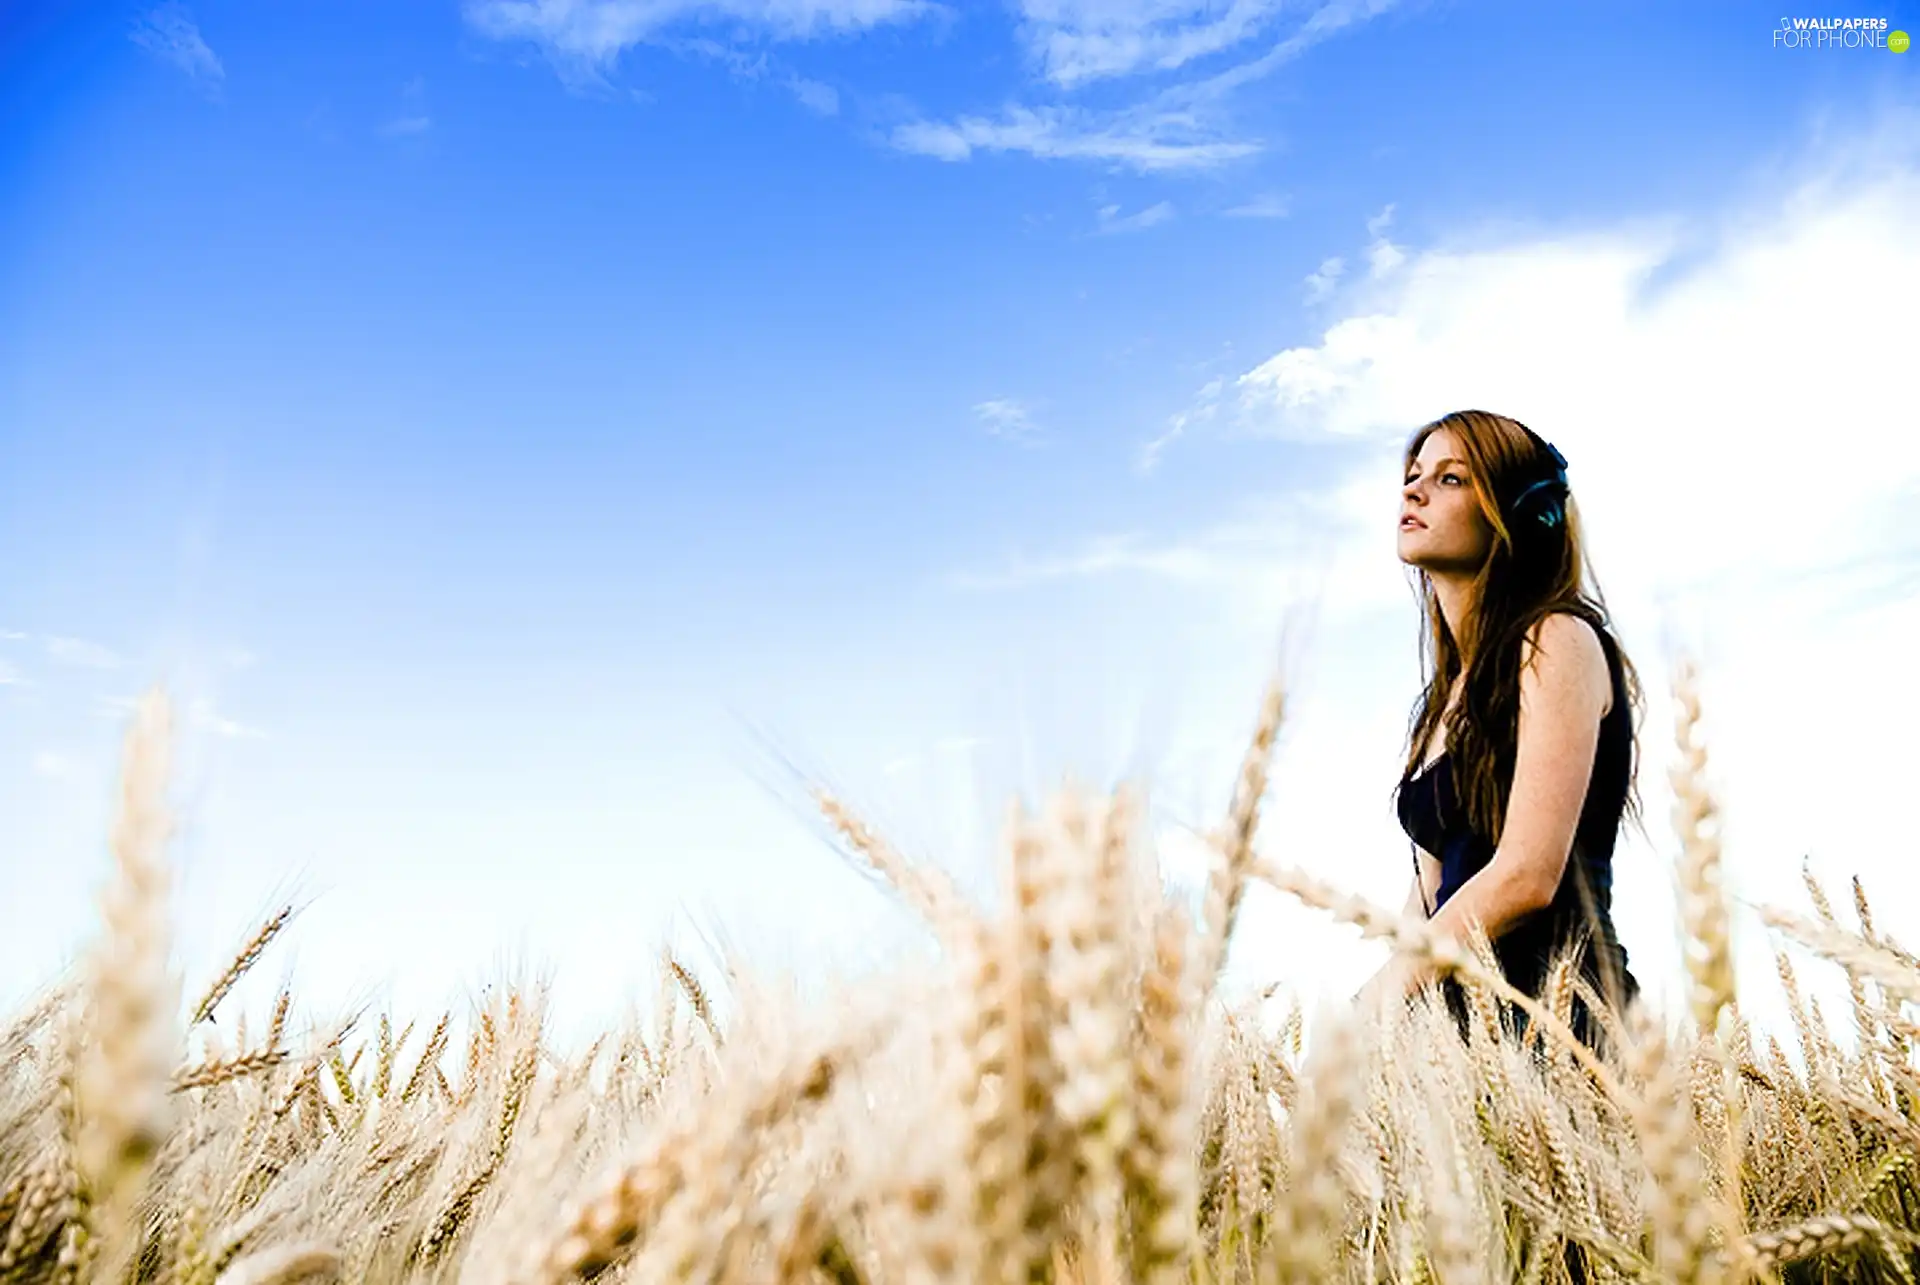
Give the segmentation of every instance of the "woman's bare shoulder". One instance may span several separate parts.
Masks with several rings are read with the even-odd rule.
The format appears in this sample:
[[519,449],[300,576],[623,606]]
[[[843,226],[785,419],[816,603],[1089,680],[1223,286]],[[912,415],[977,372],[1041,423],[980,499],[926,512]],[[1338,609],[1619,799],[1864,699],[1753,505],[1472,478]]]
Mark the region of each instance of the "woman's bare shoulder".
[[1522,644],[1521,665],[1523,674],[1543,658],[1561,680],[1584,684],[1602,696],[1603,706],[1610,709],[1612,694],[1611,670],[1597,626],[1580,614],[1569,611],[1554,611],[1544,615],[1530,627]]

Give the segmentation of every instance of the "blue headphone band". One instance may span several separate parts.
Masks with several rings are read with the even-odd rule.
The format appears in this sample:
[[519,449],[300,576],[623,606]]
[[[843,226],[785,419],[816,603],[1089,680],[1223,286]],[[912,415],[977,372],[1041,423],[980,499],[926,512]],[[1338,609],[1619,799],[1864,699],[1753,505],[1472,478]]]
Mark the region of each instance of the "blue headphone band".
[[[1521,490],[1507,505],[1506,511],[1509,516],[1520,517],[1530,509],[1537,509],[1531,514],[1543,525],[1550,528],[1559,526],[1564,516],[1564,500],[1568,493],[1567,462],[1562,453],[1551,443],[1540,437],[1530,429],[1524,429],[1529,437],[1546,451],[1553,463],[1552,475],[1536,481]],[[1543,489],[1550,492],[1547,500],[1527,505],[1528,497]]]

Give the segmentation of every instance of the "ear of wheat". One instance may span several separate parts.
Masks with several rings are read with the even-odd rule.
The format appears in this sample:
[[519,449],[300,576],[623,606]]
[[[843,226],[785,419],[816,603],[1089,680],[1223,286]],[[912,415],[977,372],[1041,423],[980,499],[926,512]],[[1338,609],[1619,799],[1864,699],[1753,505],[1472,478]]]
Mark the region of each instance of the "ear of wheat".
[[[541,986],[503,984],[456,1034],[452,1012],[416,1021],[296,1018],[284,989],[266,1016],[231,1013],[236,982],[287,927],[288,909],[270,916],[187,1006],[169,964],[165,698],[143,700],[129,731],[99,937],[83,974],[50,987],[0,1030],[0,1285],[178,1283],[706,1280],[728,1285],[971,1285],[975,1282],[1553,1281],[1571,1258],[1597,1277],[1725,1282],[1818,1268],[1834,1279],[1909,1279],[1920,1199],[1920,1074],[1912,1066],[1920,967],[1854,885],[1855,931],[1808,874],[1812,913],[1763,906],[1762,922],[1846,978],[1854,1021],[1830,1034],[1788,954],[1778,954],[1794,1038],[1758,1029],[1737,1001],[1720,835],[1691,668],[1681,669],[1674,787],[1688,1022],[1676,1025],[1644,1004],[1616,1014],[1565,956],[1536,997],[1513,988],[1485,941],[1453,942],[1259,849],[1258,817],[1286,701],[1275,681],[1256,720],[1196,912],[1156,868],[1143,789],[1063,787],[1006,815],[999,898],[976,907],[936,865],[910,862],[824,790],[817,800],[836,832],[929,923],[940,954],[806,1006],[728,965],[708,973],[664,952],[656,1011],[573,1051],[556,1046]],[[1337,1007],[1310,1025],[1297,995],[1274,1022],[1264,1006],[1288,978],[1235,998],[1222,971],[1255,879],[1459,980],[1475,1016],[1464,1043],[1431,990],[1403,1008]],[[1610,1036],[1597,1052],[1572,1031],[1578,1005]],[[1505,1030],[1499,1003],[1528,1015],[1524,1040]]]

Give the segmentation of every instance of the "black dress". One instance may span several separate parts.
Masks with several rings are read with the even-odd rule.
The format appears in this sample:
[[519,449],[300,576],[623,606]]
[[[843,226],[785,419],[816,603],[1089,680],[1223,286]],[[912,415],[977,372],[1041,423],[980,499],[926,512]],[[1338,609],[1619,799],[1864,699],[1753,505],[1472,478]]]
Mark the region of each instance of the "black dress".
[[[1609,664],[1613,694],[1611,707],[1601,721],[1593,769],[1566,868],[1551,903],[1516,923],[1491,943],[1510,985],[1533,997],[1541,995],[1552,954],[1564,942],[1578,943],[1580,974],[1620,1013],[1639,991],[1611,920],[1612,854],[1630,783],[1632,728],[1623,672],[1613,640],[1602,629],[1598,633]],[[1439,860],[1442,877],[1431,915],[1492,858],[1496,842],[1471,829],[1455,794],[1447,753],[1401,782],[1396,799],[1401,825],[1412,841]],[[1600,1033],[1584,1003],[1575,1000],[1573,1030],[1590,1046],[1598,1047]],[[1457,1018],[1464,1024],[1466,1011],[1457,986],[1449,983],[1444,990]],[[1511,1013],[1517,1027],[1524,1028],[1524,1014]]]

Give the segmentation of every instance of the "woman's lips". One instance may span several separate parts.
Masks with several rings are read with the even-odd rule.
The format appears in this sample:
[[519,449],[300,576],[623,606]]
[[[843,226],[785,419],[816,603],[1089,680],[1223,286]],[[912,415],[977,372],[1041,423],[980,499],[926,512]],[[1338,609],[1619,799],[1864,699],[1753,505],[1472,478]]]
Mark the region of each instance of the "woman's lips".
[[1402,530],[1415,529],[1424,529],[1425,524],[1414,518],[1403,518],[1400,525]]

